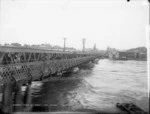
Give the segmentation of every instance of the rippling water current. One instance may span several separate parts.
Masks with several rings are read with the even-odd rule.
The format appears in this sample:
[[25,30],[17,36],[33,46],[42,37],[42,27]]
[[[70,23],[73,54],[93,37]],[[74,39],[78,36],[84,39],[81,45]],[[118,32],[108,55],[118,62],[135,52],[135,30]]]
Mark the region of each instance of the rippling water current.
[[148,95],[148,88],[147,65],[147,61],[113,61],[105,59],[101,59],[96,65],[92,63],[82,67],[78,71],[67,74],[63,74],[69,77],[74,79],[52,81],[40,82],[33,82],[32,87],[32,102],[36,107],[33,108],[33,111],[91,111],[112,112],[117,112],[121,111],[116,107],[116,102],[123,103],[134,103],[145,111],[148,111],[148,102],[149,104]]

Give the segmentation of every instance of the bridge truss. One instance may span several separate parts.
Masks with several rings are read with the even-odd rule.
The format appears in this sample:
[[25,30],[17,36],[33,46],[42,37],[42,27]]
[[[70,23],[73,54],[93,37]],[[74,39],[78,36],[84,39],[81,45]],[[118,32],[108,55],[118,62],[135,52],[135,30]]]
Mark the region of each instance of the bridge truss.
[[[62,73],[62,72],[72,68],[94,60],[100,57],[100,54],[96,53],[71,52],[67,52],[50,50],[39,49],[20,47],[12,47],[0,46],[0,94],[2,91],[2,101],[0,109],[0,114],[2,110],[3,113],[11,113],[17,110],[22,111],[23,105],[24,104],[31,104],[31,100],[30,96],[31,85],[32,81],[37,80],[43,80],[43,78],[47,78],[52,76],[53,74]],[[21,86],[24,84],[28,85],[27,86],[25,94],[24,93],[24,97],[21,92]],[[13,107],[13,104],[21,104],[20,108],[16,107]],[[22,99],[24,98],[25,100]]]
[[99,55],[99,54],[92,53],[72,52],[55,51],[51,50],[37,49],[21,47],[10,47],[0,46],[0,83],[2,84],[19,81],[20,82],[25,83],[29,81],[40,79],[41,79],[46,76],[48,76],[52,74],[59,73],[66,70],[71,68],[82,64],[93,60],[100,56]]

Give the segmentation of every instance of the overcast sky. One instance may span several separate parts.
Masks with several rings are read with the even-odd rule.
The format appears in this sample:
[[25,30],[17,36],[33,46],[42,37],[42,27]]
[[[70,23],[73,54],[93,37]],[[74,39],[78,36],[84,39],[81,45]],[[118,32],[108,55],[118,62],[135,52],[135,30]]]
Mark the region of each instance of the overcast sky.
[[146,27],[149,23],[149,7],[146,0],[131,0],[128,3],[127,0],[1,0],[0,13],[1,24],[0,27],[0,44],[16,42],[23,44],[36,44],[49,43],[53,45],[58,45],[63,46],[63,38],[65,37],[67,38],[66,43],[67,46],[74,47],[78,49],[82,49],[82,38],[86,38],[86,48],[93,48],[95,42],[98,49],[106,49],[107,46],[119,49],[125,49],[132,48],[140,46],[146,46]]

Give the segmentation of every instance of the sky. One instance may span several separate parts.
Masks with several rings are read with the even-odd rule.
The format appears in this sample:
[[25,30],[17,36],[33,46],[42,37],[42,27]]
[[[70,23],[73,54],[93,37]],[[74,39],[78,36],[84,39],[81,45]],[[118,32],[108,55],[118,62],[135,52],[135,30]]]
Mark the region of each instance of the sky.
[[113,48],[122,49],[126,49],[133,48],[141,46],[146,46],[147,42],[146,41],[146,29],[149,24],[149,6],[147,0],[131,0],[128,3],[127,0],[0,0],[0,44],[17,42],[21,44],[37,44],[48,43],[52,45],[56,45],[63,46],[63,37],[67,38],[66,43],[66,47],[73,47],[77,49],[82,49],[82,38],[86,39],[85,48],[92,48],[96,42],[96,47],[101,50],[106,49],[108,46]]

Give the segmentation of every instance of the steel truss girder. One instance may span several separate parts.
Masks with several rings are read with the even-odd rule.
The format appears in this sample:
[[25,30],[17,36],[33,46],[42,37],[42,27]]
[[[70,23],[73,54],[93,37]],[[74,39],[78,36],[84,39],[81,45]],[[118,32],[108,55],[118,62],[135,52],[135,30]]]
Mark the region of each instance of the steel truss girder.
[[7,83],[18,82],[18,81],[22,83],[27,83],[28,81],[40,79],[51,74],[54,74],[58,72],[58,73],[71,68],[84,63],[95,59],[96,57],[96,56],[94,57],[82,57],[70,59],[53,60],[45,61],[32,62],[24,63],[20,63],[5,65],[0,65],[0,83],[4,84]]
[[[42,61],[54,60],[69,59],[79,58],[81,57],[76,56],[78,55],[61,54],[56,54],[55,52],[55,54],[39,53],[3,53],[0,59],[2,61],[0,61],[2,65],[12,64],[21,63],[29,62]],[[93,56],[89,56],[90,58],[91,57],[95,56],[97,55],[91,55]],[[87,55],[83,57],[88,57]],[[81,59],[82,58],[83,58],[82,56]]]
[[94,56],[98,56],[98,54],[94,53],[77,52],[70,52],[56,51],[52,50],[36,49],[32,48],[18,47],[12,47],[0,46],[0,64],[13,64],[27,62],[41,61],[54,60],[67,59],[71,59],[81,57]]
[[75,52],[70,52],[64,51],[66,52],[62,51],[54,50],[49,50],[37,48],[32,48],[22,47],[18,47],[4,46],[0,46],[0,52],[6,52],[6,53],[10,52],[15,53],[13,52],[22,53],[49,53],[53,54],[51,53],[62,54],[72,54],[87,55],[95,55],[95,53],[89,53],[77,51]]

